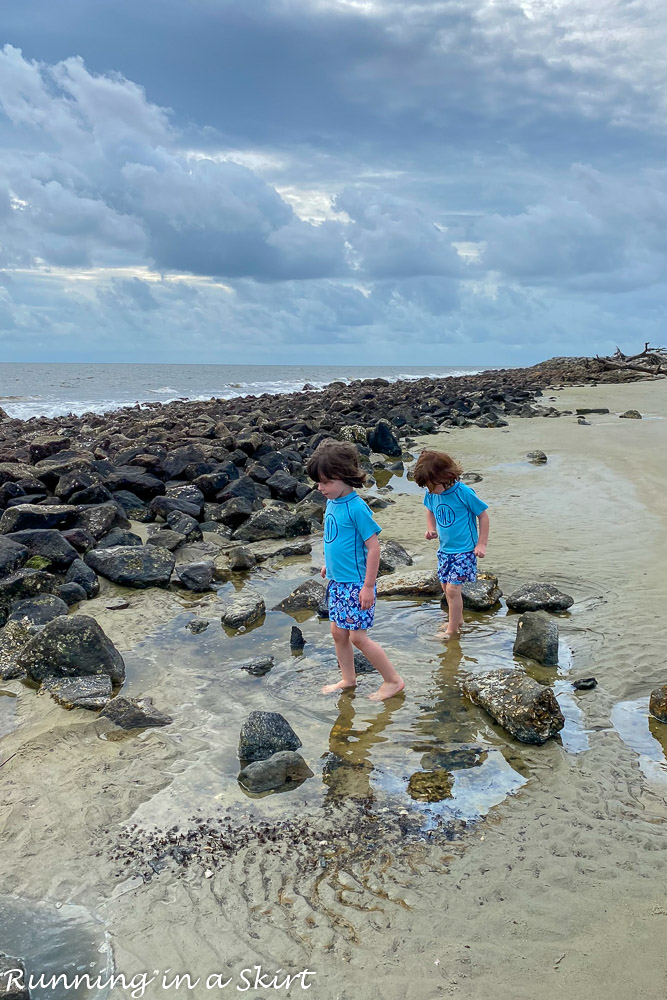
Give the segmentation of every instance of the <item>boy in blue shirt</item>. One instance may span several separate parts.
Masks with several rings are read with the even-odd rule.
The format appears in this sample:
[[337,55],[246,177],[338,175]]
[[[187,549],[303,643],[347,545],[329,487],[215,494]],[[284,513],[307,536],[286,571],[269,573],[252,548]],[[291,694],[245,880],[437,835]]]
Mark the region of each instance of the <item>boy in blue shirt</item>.
[[307,462],[307,471],[327,500],[324,521],[324,546],[325,564],[320,573],[328,579],[329,618],[342,678],[337,684],[323,686],[323,694],[355,687],[354,648],[360,649],[384,680],[379,689],[369,696],[372,700],[383,701],[399,693],[406,686],[381,646],[370,638],[367,631],[373,626],[376,595],[376,581],[380,558],[378,535],[381,529],[374,519],[368,506],[353,488],[363,486],[365,475],[359,466],[357,449],[352,444],[329,439],[322,442]]
[[460,481],[461,467],[446,453],[434,451],[423,451],[415,465],[414,480],[418,485],[427,489],[424,501],[427,522],[426,539],[439,537],[438,560],[438,576],[445,594],[449,611],[449,621],[443,637],[450,638],[459,633],[463,620],[463,605],[461,589],[463,583],[477,580],[477,557],[485,557],[489,531],[488,505],[477,496],[475,491]]

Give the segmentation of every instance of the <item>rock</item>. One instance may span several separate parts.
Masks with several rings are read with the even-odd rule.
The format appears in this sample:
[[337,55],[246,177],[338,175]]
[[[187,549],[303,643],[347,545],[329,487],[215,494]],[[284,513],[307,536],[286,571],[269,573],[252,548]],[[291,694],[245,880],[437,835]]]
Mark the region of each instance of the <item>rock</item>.
[[250,546],[236,545],[228,551],[229,566],[234,571],[241,571],[250,569],[256,565],[257,560]]
[[123,546],[102,550],[92,550],[85,555],[85,563],[99,574],[120,585],[141,589],[145,589],[152,586],[165,587],[169,584],[175,561],[174,556],[166,549],[156,544],[143,546]]
[[241,761],[253,761],[264,760],[281,751],[296,751],[303,745],[285,718],[279,712],[253,711],[243,725],[241,729],[238,751],[238,756]]
[[25,670],[18,663],[18,656],[31,637],[32,632],[29,623],[16,620],[8,623],[0,632],[0,680],[10,680],[25,677]]
[[200,634],[206,630],[209,626],[209,621],[204,619],[194,619],[185,624],[185,628],[194,634]]
[[543,610],[555,612],[567,610],[575,602],[572,597],[563,593],[554,584],[533,582],[522,585],[506,598],[508,608],[517,611],[530,611]]
[[109,701],[98,717],[108,719],[117,726],[125,730],[151,728],[169,725],[173,722],[172,718],[156,709],[151,698],[147,697],[139,699],[132,699],[118,696]]
[[483,477],[481,474],[473,472],[465,472],[460,476],[461,481],[467,484],[475,484],[483,481]]
[[148,537],[146,544],[166,549],[171,552],[175,551],[186,543],[186,536],[169,529],[156,530],[156,533]]
[[242,592],[234,596],[225,606],[221,618],[222,624],[232,629],[237,629],[254,623],[263,617],[266,611],[265,602],[262,596],[250,589],[245,588]]
[[326,585],[320,580],[308,579],[298,586],[285,598],[272,609],[289,614],[301,611],[310,610],[316,611],[324,599],[326,592]]
[[667,684],[654,689],[651,693],[649,701],[649,713],[660,722],[667,723]]
[[368,444],[373,451],[386,455],[400,457],[403,452],[391,428],[391,425],[385,420],[380,420],[368,434],[367,437]]
[[619,415],[620,418],[633,419],[642,419],[642,415],[638,410],[634,409],[629,409]]
[[395,572],[398,567],[403,566],[409,566],[413,564],[413,559],[400,543],[394,540],[387,540],[385,541],[380,541],[380,553],[379,574],[386,574]]
[[96,710],[102,709],[112,697],[112,685],[111,678],[105,674],[98,675],[76,676],[66,678],[49,676],[45,677],[40,687],[39,694],[50,694],[58,704],[68,709],[81,708]]
[[273,668],[275,662],[274,657],[270,656],[257,657],[243,661],[238,664],[239,669],[243,670],[254,676],[263,676]]
[[30,550],[25,546],[9,539],[5,536],[0,535],[0,577],[4,576],[23,566],[30,554]]
[[47,676],[66,677],[95,674],[108,674],[112,682],[118,684],[123,682],[125,674],[123,658],[94,619],[86,616],[75,615],[59,617],[47,623],[41,631],[28,642],[19,655],[18,663],[34,681],[41,681]]
[[16,462],[0,462],[0,486],[10,482],[17,483],[26,479],[32,479],[35,474],[35,470],[32,466]]
[[610,410],[607,408],[596,408],[580,407],[576,409],[576,415],[599,414],[609,414]]
[[70,442],[69,438],[52,435],[40,435],[32,440],[29,447],[30,460],[33,465],[42,460],[69,448]]
[[296,787],[308,778],[314,775],[301,755],[295,752],[287,750],[276,753],[265,760],[261,760],[251,763],[241,770],[238,776],[239,783],[248,791],[258,793],[279,789],[285,786]]
[[295,499],[299,481],[289,473],[283,470],[279,470],[270,476],[266,483],[274,497],[289,501]]
[[368,435],[365,427],[359,424],[349,424],[341,427],[339,433],[341,440],[357,444],[367,445],[368,441]]
[[547,456],[544,452],[539,450],[528,452],[526,456],[529,461],[534,464],[543,464],[548,462]]
[[219,522],[228,526],[233,529],[240,527],[253,513],[253,502],[245,497],[240,496],[238,497],[233,497],[218,506],[216,518]]
[[105,609],[113,611],[117,610],[121,610],[129,608],[129,603],[126,599],[122,598],[115,598],[105,603]]
[[588,677],[575,680],[572,685],[574,690],[589,690],[594,689],[597,685],[597,681],[595,677]]
[[252,542],[268,539],[277,539],[311,534],[310,522],[302,516],[282,507],[271,506],[253,513],[232,535],[235,540]]
[[99,550],[119,546],[141,546],[143,543],[140,536],[130,531],[115,527],[110,530],[108,534],[104,535],[99,541],[96,547]]
[[51,594],[44,594],[14,602],[11,606],[8,622],[17,621],[30,626],[42,626],[60,616],[68,614],[68,606],[64,599]]
[[161,480],[147,472],[140,466],[117,466],[111,475],[106,479],[105,484],[111,492],[128,490],[133,493],[142,500],[149,501],[156,497],[165,493],[165,485]]
[[65,584],[75,583],[83,588],[88,598],[96,597],[99,592],[100,587],[97,575],[92,568],[87,565],[83,560],[78,558],[71,563],[65,577]]
[[440,769],[429,771],[421,771],[413,773],[408,782],[407,791],[413,800],[424,802],[438,802],[451,797],[455,778],[446,770]]
[[98,540],[107,534],[122,517],[124,527],[129,526],[129,522],[114,502],[108,503],[79,508],[76,522],[76,526],[84,530]]
[[312,550],[312,546],[311,542],[304,539],[294,540],[268,540],[250,544],[248,548],[252,553],[258,563],[266,561],[270,559],[304,555],[309,554]]
[[156,497],[150,502],[149,509],[153,514],[166,520],[169,514],[176,511],[186,514],[193,518],[197,518],[200,513],[200,509],[198,505],[177,497]]
[[[25,964],[19,960],[0,953],[0,995],[6,1000],[30,1000],[31,996],[28,988]],[[0,410],[0,419],[4,412]]]
[[59,588],[58,593],[60,598],[70,607],[88,599],[86,592],[81,585],[73,582],[62,584]]
[[294,652],[299,652],[304,649],[306,641],[300,628],[296,625],[291,627],[290,640],[290,649]]
[[507,731],[522,742],[540,745],[563,729],[565,721],[553,691],[548,687],[539,683],[518,670],[497,669],[465,679],[461,685],[463,693],[483,708]]
[[[461,590],[464,608],[470,610],[485,611],[490,610],[498,604],[502,593],[498,585],[497,578],[490,574],[479,575],[476,581],[463,583]],[[443,599],[446,605],[446,598],[443,594]]]
[[579,417],[576,422],[580,425],[589,425],[592,423],[583,417]]
[[185,536],[187,542],[202,540],[202,534],[201,529],[197,520],[188,514],[180,511],[171,511],[167,516],[166,521],[168,528],[177,533]]
[[76,507],[65,505],[49,505],[19,504],[5,510],[0,519],[0,534],[9,534],[31,529],[41,529],[66,528],[72,526],[77,516]]
[[0,608],[6,607],[13,601],[36,596],[41,593],[56,594],[60,584],[55,576],[42,570],[28,569],[20,569],[0,580]]
[[90,533],[81,528],[73,528],[61,532],[62,536],[80,553],[84,553],[95,547],[96,541]]
[[354,660],[355,674],[366,674],[375,672],[375,669],[365,655],[359,650],[355,650],[354,655]]
[[202,533],[209,532],[228,540],[231,539],[232,529],[222,523],[215,521],[204,521],[199,523]]
[[39,555],[48,561],[48,568],[57,571],[66,571],[69,566],[79,556],[76,550],[56,529],[27,529],[4,536],[12,541],[27,548],[32,555]]
[[203,592],[210,589],[214,575],[212,562],[195,562],[176,566],[176,572],[182,584],[189,590],[195,592]]
[[554,666],[558,664],[558,627],[555,621],[544,611],[524,612],[519,618],[513,650],[516,655],[530,658],[546,666]]
[[377,584],[377,591],[378,597],[398,596],[428,596],[442,593],[442,586],[435,571],[419,570],[399,575],[394,574],[380,578]]

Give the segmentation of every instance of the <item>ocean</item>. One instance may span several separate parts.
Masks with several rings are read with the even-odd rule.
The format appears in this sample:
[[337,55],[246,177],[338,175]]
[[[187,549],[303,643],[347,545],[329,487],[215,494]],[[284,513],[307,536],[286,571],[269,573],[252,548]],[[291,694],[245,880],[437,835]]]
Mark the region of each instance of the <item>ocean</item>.
[[103,413],[120,407],[151,401],[169,402],[180,399],[198,400],[300,391],[307,382],[317,389],[335,380],[350,381],[358,379],[382,377],[390,381],[431,377],[438,378],[477,373],[481,367],[341,366],[188,365],[170,364],[76,364],[0,363],[0,405],[10,417],[25,419],[36,416],[55,416],[88,412]]

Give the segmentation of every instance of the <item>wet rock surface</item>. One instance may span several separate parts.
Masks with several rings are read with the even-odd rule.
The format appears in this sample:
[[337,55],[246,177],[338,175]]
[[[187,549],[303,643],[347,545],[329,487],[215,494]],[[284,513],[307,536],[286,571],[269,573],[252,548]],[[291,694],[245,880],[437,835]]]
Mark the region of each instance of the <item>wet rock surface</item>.
[[264,598],[255,591],[247,588],[241,593],[226,602],[221,617],[222,624],[232,629],[237,629],[245,627],[258,621],[264,616],[266,609]]
[[128,730],[161,727],[169,725],[173,722],[172,718],[155,707],[151,698],[147,697],[138,699],[134,699],[118,696],[109,701],[100,714],[99,718],[107,719],[119,728]]
[[157,545],[145,546],[123,546],[102,550],[92,550],[86,554],[85,561],[94,571],[120,585],[141,589],[153,586],[164,587],[168,586],[175,563],[174,557],[168,550]]
[[480,706],[514,737],[525,743],[542,744],[561,730],[566,722],[552,689],[539,683],[518,670],[498,669],[465,679],[461,684],[462,692]]
[[285,718],[277,712],[253,711],[242,725],[238,749],[239,760],[243,762],[250,762],[267,759],[274,754],[284,750],[297,751],[302,745],[301,741]]
[[572,597],[560,591],[556,585],[549,583],[525,583],[506,598],[508,608],[517,611],[533,611],[542,610],[554,612],[563,611],[571,607],[574,602]]
[[663,723],[667,723],[667,684],[654,689],[651,693],[649,701],[649,712],[654,718]]
[[520,617],[517,626],[517,632],[513,650],[516,655],[530,658],[546,666],[555,666],[558,662],[558,626],[555,620],[544,611],[524,612]]
[[253,676],[261,677],[269,672],[273,667],[275,663],[275,658],[271,655],[259,656],[243,661],[238,664],[238,668]]
[[[497,577],[490,575],[479,575],[476,581],[463,583],[461,590],[464,608],[471,610],[484,611],[490,610],[497,606],[502,596],[502,591],[499,587]],[[446,599],[443,594],[443,607],[446,606]]]
[[95,620],[83,615],[57,617],[46,624],[42,630],[28,641],[19,655],[18,664],[31,679],[42,682],[46,676],[68,677],[92,674],[108,674],[114,684],[123,683],[125,672],[123,658]]
[[303,611],[316,610],[324,600],[326,592],[326,585],[319,579],[309,579],[300,584],[285,598],[272,609],[289,614]]
[[408,573],[392,574],[379,579],[377,585],[377,593],[379,597],[398,596],[428,596],[442,593],[442,588],[436,572],[432,570],[418,570]]
[[276,753],[264,760],[259,760],[249,764],[238,774],[238,782],[246,789],[251,792],[258,793],[290,787],[295,788],[314,775],[301,755],[293,751],[286,750]]
[[67,709],[78,708],[84,708],[94,710],[102,709],[112,697],[112,685],[111,678],[105,674],[77,676],[64,678],[60,677],[48,676],[42,681],[39,694],[49,694],[58,704]]
[[401,567],[406,566],[411,566],[413,563],[413,559],[404,547],[398,542],[394,540],[382,540],[380,543],[380,555],[379,574],[385,574],[392,573]]

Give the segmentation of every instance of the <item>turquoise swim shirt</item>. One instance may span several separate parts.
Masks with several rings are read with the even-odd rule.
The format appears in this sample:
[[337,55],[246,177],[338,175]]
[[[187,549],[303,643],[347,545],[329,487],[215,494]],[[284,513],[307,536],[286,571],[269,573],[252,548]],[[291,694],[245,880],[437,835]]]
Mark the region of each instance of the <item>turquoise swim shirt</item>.
[[434,514],[439,538],[439,551],[448,554],[464,553],[473,551],[478,540],[477,516],[489,507],[478,497],[475,491],[458,480],[453,486],[439,494],[427,492],[424,498],[424,505]]
[[324,520],[324,551],[327,579],[340,583],[363,583],[366,572],[367,553],[365,541],[382,530],[373,518],[370,508],[356,492],[352,492],[346,496],[327,501]]

